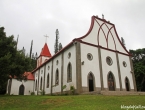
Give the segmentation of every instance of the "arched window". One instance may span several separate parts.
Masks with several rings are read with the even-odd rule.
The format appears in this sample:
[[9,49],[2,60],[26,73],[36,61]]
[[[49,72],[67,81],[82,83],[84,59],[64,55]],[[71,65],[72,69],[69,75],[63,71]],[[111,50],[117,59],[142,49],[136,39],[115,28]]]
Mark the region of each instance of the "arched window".
[[115,91],[115,83],[114,79],[113,74],[112,72],[109,72],[108,77],[108,89],[111,91]]
[[41,76],[40,86],[40,90],[42,90],[42,78]]
[[46,87],[49,88],[49,74],[48,72],[47,79],[47,83]]
[[59,72],[57,68],[56,73],[55,80],[55,84],[58,85],[59,83]]
[[35,92],[37,89],[37,79],[35,82]]
[[72,81],[72,68],[71,63],[69,63],[67,69],[67,81],[70,82]]

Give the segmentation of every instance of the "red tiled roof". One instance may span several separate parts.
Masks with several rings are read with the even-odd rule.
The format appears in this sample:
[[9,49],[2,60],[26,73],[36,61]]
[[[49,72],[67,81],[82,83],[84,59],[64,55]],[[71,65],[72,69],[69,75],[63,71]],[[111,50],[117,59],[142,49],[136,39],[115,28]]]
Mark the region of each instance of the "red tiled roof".
[[25,71],[24,76],[26,75],[27,76],[27,80],[34,80],[34,77],[32,73],[30,72],[26,72]]
[[51,57],[51,54],[48,47],[46,43],[45,43],[44,47],[43,47],[41,52],[40,55],[41,56],[46,56]]
[[[26,72],[22,75],[27,76],[27,80],[34,80],[34,77],[32,73],[30,72]],[[14,76],[13,78],[11,75],[8,77],[16,79],[18,77],[14,75]]]

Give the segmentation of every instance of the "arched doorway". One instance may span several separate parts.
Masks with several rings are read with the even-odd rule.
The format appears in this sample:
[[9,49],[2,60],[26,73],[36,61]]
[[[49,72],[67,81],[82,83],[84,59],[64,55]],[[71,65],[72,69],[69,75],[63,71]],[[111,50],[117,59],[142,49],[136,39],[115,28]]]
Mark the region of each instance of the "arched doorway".
[[24,95],[24,90],[25,88],[23,84],[19,87],[19,95]]
[[129,81],[127,77],[126,76],[125,81],[126,91],[130,91]]
[[115,87],[114,78],[112,72],[109,72],[108,77],[108,85],[109,91],[115,91]]
[[89,88],[89,92],[92,91],[94,91],[94,79],[92,73],[90,73],[88,77],[88,82]]

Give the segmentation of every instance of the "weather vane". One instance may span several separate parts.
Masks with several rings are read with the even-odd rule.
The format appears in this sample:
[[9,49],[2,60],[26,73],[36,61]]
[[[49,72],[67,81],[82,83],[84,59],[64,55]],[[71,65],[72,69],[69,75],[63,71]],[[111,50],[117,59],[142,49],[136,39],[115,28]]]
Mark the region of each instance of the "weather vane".
[[46,36],[46,41],[45,41],[47,44],[47,38],[50,36],[44,35],[45,38]]

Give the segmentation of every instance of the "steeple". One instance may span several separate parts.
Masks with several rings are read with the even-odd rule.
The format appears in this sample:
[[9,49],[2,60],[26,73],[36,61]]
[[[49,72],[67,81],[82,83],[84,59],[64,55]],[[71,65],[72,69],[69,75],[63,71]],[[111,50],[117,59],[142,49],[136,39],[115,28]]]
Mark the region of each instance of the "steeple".
[[43,48],[42,49],[42,50],[39,57],[38,56],[37,63],[37,67],[44,63],[44,62],[50,58],[51,58],[51,54],[48,47],[47,43],[45,43]]
[[47,43],[45,43],[44,47],[43,47],[41,52],[40,55],[40,56],[44,56],[51,57],[51,54],[47,45]]

